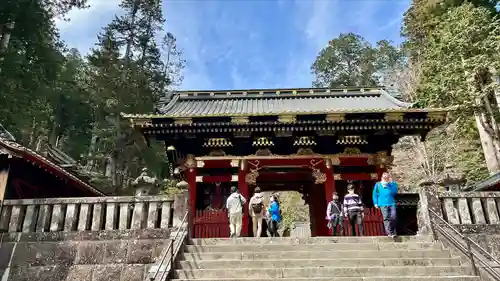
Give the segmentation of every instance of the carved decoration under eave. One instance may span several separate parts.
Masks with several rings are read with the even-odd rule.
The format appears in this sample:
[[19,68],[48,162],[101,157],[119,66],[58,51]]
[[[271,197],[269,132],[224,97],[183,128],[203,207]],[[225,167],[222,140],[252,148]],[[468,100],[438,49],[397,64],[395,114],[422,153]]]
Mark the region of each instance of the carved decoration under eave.
[[212,150],[209,152],[209,156],[226,156],[226,154],[223,150],[219,149],[215,149],[217,150]]
[[278,121],[281,123],[292,123],[296,122],[296,115],[279,115],[278,117]]
[[343,178],[341,174],[334,174],[334,180],[342,180]]
[[290,131],[276,131],[275,134],[276,137],[290,137],[294,134]]
[[237,167],[239,166],[239,162],[241,162],[237,159],[232,159],[230,163],[231,167]]
[[195,168],[196,168],[197,164],[196,159],[195,161],[195,156],[191,154],[190,154],[188,155],[187,155],[184,162],[184,166],[189,169],[191,170]]
[[252,132],[249,130],[245,130],[243,131],[237,131],[233,132],[234,137],[237,138],[249,138],[251,136]]
[[374,165],[376,164],[376,160],[374,156],[373,155],[369,155],[367,158],[367,164],[370,165]]
[[316,134],[319,136],[334,136],[336,133],[336,131],[334,130],[316,130]]
[[427,114],[427,118],[431,121],[445,121],[447,117],[447,113],[445,112],[428,112]]
[[295,140],[293,145],[296,146],[306,146],[304,147],[314,146],[317,144],[313,137],[306,136],[302,136],[300,137],[299,137]]
[[134,118],[130,120],[131,122],[131,126],[134,127],[147,127],[152,126],[152,122],[150,118]]
[[387,113],[386,113],[384,118],[386,121],[399,122],[403,121],[404,119],[404,113],[400,112],[389,112]]
[[343,154],[348,155],[357,155],[361,154],[361,152],[359,148],[353,147],[346,147],[344,150]]
[[231,123],[238,124],[245,124],[249,123],[249,117],[243,116],[239,116],[235,117],[231,117]]
[[197,160],[196,162],[197,164],[197,168],[203,168],[205,164],[206,163],[202,160]]
[[224,138],[210,138],[206,139],[203,145],[203,147],[232,147],[233,145],[230,139]]
[[266,137],[260,137],[253,141],[252,145],[258,147],[269,147],[274,146],[274,142]]
[[181,125],[190,125],[192,124],[192,120],[191,118],[183,117],[177,117],[179,118],[174,118],[174,124]]
[[380,168],[388,167],[392,166],[392,165],[394,158],[393,156],[389,156],[387,152],[388,151],[381,151],[377,152],[376,160],[377,166],[378,164]]
[[370,176],[371,180],[378,180],[378,174],[376,173],[371,173]]
[[330,156],[331,165],[334,166],[339,166],[341,163],[340,158],[337,156],[332,156],[331,158]]
[[342,145],[364,145],[368,144],[366,137],[362,136],[352,135],[348,136],[346,136],[340,137],[338,138],[336,143]]
[[326,174],[321,172],[319,169],[314,169],[312,173],[312,174],[315,179],[315,184],[321,184],[325,182],[327,177],[326,178]]
[[269,156],[273,155],[270,149],[268,148],[264,148],[262,149],[258,149],[255,154],[255,156]]
[[327,114],[325,119],[328,121],[335,122],[339,122],[345,120],[345,114],[341,113],[329,113],[331,114]]
[[259,175],[259,172],[255,169],[256,170],[251,170],[250,173],[246,174],[245,176],[245,180],[247,184],[254,185],[256,184],[256,181]]
[[315,152],[310,148],[299,148],[296,154],[297,155],[315,155]]

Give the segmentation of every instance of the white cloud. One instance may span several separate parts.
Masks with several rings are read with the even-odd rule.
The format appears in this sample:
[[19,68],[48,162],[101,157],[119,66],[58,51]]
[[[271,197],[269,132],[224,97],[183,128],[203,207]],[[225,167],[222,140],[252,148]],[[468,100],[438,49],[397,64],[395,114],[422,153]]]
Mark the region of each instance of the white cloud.
[[97,35],[103,27],[111,21],[120,10],[118,6],[122,0],[88,0],[88,4],[90,7],[86,9],[73,9],[65,16],[69,21],[58,19],[55,20],[56,25],[60,31],[62,39],[65,40],[69,48],[76,48],[83,54],[87,53],[97,40]]

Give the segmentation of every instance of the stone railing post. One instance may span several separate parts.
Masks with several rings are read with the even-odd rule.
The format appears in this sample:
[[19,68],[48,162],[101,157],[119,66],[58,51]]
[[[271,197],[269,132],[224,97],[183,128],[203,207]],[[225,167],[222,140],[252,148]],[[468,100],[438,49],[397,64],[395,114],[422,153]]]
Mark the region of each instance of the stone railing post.
[[418,231],[418,235],[434,235],[433,230],[431,223],[432,218],[429,210],[432,210],[440,216],[442,217],[442,213],[441,204],[440,200],[438,196],[438,189],[439,187],[432,183],[426,184],[425,183],[420,185],[419,192],[419,200],[417,213]]
[[173,208],[173,227],[180,227],[182,222],[182,220],[185,214],[189,209],[188,201],[189,197],[189,192],[188,190],[184,190],[180,193],[175,195],[174,199]]

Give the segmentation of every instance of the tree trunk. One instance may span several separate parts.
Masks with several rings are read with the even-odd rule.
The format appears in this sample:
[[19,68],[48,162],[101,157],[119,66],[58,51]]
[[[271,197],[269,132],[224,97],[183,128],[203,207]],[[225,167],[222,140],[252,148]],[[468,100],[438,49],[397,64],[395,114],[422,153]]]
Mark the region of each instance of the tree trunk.
[[131,18],[129,28],[129,35],[127,41],[126,49],[125,54],[125,66],[128,68],[130,62],[132,50],[132,46],[135,35],[135,21],[139,6],[139,0],[135,0],[130,15]]
[[2,29],[2,33],[0,35],[0,54],[2,54],[7,51],[12,31],[13,30],[15,26],[15,22],[13,21],[12,21],[5,24]]
[[94,157],[96,152],[97,142],[97,138],[95,125],[94,127],[90,143],[89,150],[87,157],[87,161],[85,169],[87,171],[91,171],[94,166]]
[[485,123],[484,114],[480,113],[475,114],[476,123],[478,130],[485,159],[488,170],[491,175],[495,174],[500,172],[500,157],[498,148],[499,146],[498,141],[493,138],[487,131],[484,125]]
[[[14,29],[15,25],[15,21],[10,21],[5,24],[1,29],[0,38],[0,64],[4,59],[4,55],[8,48],[9,43],[12,31]],[[2,71],[1,67],[0,69],[0,73]]]

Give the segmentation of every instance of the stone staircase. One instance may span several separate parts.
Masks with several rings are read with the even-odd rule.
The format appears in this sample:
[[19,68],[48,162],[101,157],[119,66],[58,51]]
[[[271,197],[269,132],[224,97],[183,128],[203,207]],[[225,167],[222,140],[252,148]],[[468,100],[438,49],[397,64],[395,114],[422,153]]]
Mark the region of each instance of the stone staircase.
[[438,242],[433,242],[426,237],[400,237],[393,239],[386,237],[318,237],[304,239],[284,238],[193,239],[188,243],[175,266],[174,279],[178,281],[198,280],[205,281],[226,281],[233,280],[250,281],[283,279],[289,281],[402,281],[445,281],[475,281],[481,279],[473,275],[471,267],[462,263],[459,257],[455,257]]

